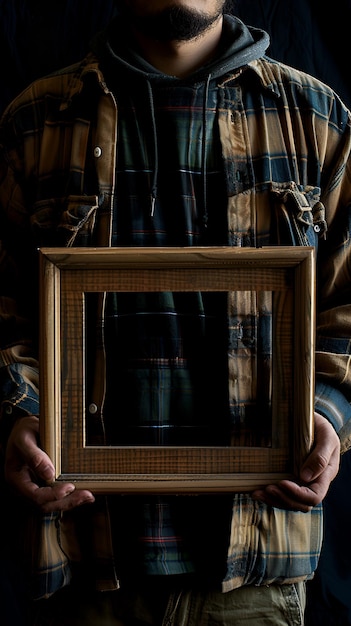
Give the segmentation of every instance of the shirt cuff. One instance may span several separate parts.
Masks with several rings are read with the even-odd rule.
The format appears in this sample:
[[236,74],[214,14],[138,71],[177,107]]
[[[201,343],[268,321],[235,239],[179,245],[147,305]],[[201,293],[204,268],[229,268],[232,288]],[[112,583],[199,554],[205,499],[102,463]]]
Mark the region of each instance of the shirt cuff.
[[321,381],[317,381],[315,392],[315,411],[325,417],[332,424],[340,439],[341,445],[341,451],[344,452],[351,447],[351,406],[344,395],[337,389]]

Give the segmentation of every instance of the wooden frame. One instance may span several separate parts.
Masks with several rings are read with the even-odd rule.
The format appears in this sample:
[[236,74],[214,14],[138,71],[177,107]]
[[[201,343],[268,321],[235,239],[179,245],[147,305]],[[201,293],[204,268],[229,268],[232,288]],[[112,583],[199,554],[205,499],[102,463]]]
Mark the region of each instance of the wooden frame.
[[[197,248],[44,248],[40,250],[40,307],[41,325],[40,356],[41,368],[40,383],[41,405],[40,433],[42,445],[56,466],[56,480],[77,482],[77,487],[84,487],[98,493],[121,492],[187,493],[245,491],[286,478],[292,478],[308,452],[313,439],[315,296],[314,254],[313,248],[279,247],[257,249],[247,248]],[[277,302],[273,310],[275,344],[273,357],[272,422],[275,431],[272,444],[268,447],[227,446],[223,447],[89,446],[85,442],[84,295],[89,292],[202,291],[271,291]],[[292,350],[280,352],[281,338],[291,336]]]

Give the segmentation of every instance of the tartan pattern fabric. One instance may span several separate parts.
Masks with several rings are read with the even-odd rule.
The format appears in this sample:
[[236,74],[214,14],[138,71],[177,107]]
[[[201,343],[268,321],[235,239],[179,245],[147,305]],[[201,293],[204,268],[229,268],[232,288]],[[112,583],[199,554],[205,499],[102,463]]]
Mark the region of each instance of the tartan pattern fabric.
[[[152,293],[138,294],[109,294],[106,301],[105,314],[106,377],[107,385],[104,406],[104,429],[108,444],[141,445],[228,445],[230,441],[226,359],[227,349],[226,298],[217,294]],[[119,144],[117,156],[116,188],[111,246],[221,245],[227,241],[225,187],[223,177],[219,137],[213,130],[216,108],[217,90],[214,85],[205,96],[203,87],[157,88],[152,101],[156,122],[155,137],[151,131],[144,105],[133,88],[125,95],[119,91],[115,94],[119,112]],[[188,573],[194,571],[194,564],[182,534],[174,531],[173,508],[168,499],[153,497],[140,508],[137,515],[146,522],[137,535],[142,570],[153,575]],[[152,217],[150,214],[150,180],[152,176],[156,149],[159,155],[157,196]],[[206,198],[203,192],[203,140],[206,139]],[[129,518],[133,515],[126,503],[119,515]],[[207,136],[202,138],[205,106]],[[166,130],[171,127],[173,131],[170,137]],[[202,222],[208,210],[207,223]]]

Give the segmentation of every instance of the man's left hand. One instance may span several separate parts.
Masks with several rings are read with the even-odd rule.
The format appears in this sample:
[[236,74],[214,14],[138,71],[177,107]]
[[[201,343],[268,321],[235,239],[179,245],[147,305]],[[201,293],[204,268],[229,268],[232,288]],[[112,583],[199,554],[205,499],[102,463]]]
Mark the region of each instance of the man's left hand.
[[260,489],[255,490],[252,494],[253,498],[264,502],[269,505],[292,510],[306,512],[321,502],[326,495],[332,481],[338,473],[340,461],[340,443],[339,438],[334,429],[327,419],[315,412],[314,416],[315,422],[314,445],[301,469],[299,478],[300,483],[289,480],[283,480],[276,484],[269,485]]

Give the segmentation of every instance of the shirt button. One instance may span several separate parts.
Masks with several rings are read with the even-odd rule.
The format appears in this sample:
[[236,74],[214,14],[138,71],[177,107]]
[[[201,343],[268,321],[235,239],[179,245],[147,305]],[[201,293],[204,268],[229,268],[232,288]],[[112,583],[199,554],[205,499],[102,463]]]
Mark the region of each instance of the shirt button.
[[90,414],[92,414],[92,415],[97,413],[98,409],[97,405],[95,403],[91,403],[89,406],[89,410],[88,408]]
[[102,150],[100,146],[96,146],[94,149],[94,157],[98,158],[101,157],[102,153]]

